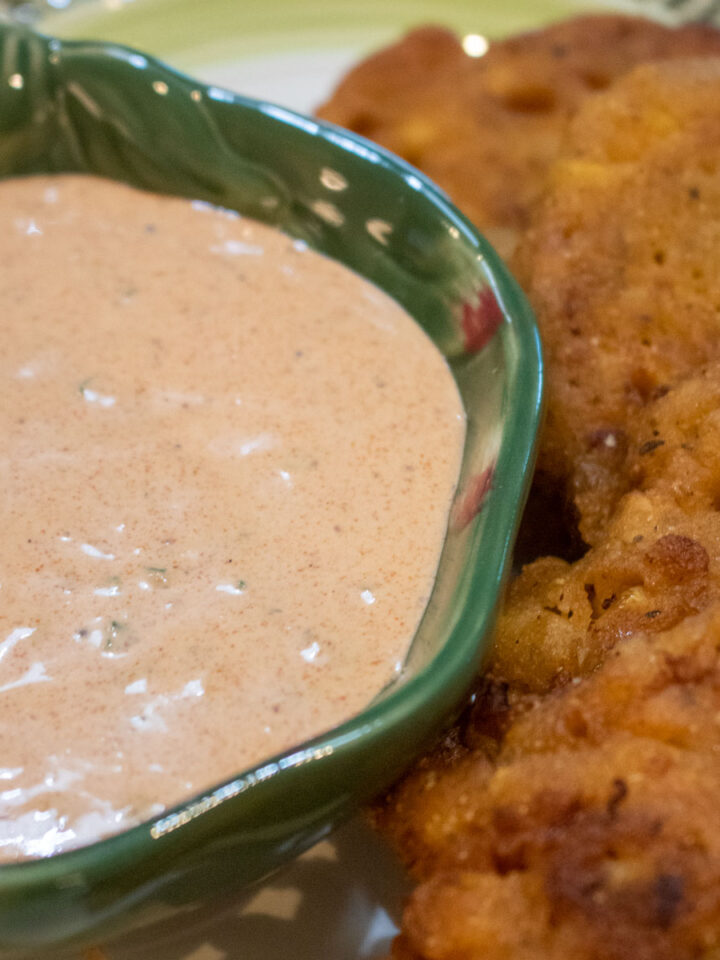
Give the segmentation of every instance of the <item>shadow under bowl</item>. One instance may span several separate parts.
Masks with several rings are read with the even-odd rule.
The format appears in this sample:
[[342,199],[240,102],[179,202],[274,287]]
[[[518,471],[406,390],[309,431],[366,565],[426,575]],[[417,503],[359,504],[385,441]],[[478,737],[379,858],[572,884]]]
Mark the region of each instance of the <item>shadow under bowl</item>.
[[368,278],[404,306],[445,355],[459,387],[469,421],[462,470],[434,590],[400,676],[361,713],[340,726],[209,789],[151,821],[91,845],[46,859],[0,867],[0,955],[7,958],[33,957],[68,945],[104,941],[122,932],[144,929],[256,882],[305,849],[393,781],[454,713],[479,667],[489,639],[532,466],[541,399],[541,354],[532,315],[521,292],[489,245],[433,184],[404,162],[356,135],[267,103],[253,101],[196,82],[138,52],[117,45],[53,40],[18,26],[0,25],[0,177],[57,172],[91,172],[155,191],[206,200],[278,226]]

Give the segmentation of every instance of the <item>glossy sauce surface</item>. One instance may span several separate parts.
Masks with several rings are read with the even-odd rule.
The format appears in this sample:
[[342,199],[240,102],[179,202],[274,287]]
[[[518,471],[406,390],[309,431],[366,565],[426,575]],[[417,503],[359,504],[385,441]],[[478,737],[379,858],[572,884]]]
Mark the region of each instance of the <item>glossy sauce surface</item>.
[[441,355],[400,306],[358,276],[266,226],[194,202],[158,197],[92,178],[46,177],[0,183],[0,332],[0,448],[2,545],[0,549],[0,860],[48,855],[123,829],[339,722],[362,709],[393,675],[417,627],[432,585],[461,461],[465,422],[458,391]]

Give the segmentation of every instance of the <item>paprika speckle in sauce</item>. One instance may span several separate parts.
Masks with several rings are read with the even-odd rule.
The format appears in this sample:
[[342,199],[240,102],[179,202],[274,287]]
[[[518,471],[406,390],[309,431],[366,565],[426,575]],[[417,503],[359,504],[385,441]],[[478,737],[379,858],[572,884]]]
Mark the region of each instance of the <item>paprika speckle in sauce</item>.
[[361,710],[395,673],[421,618],[433,582],[462,458],[465,418],[456,385],[439,351],[400,306],[358,275],[271,228],[201,203],[157,196],[87,176],[49,176],[0,183],[1,256],[0,459],[2,474],[0,573],[0,860],[47,856],[125,829],[271,755],[324,731]]

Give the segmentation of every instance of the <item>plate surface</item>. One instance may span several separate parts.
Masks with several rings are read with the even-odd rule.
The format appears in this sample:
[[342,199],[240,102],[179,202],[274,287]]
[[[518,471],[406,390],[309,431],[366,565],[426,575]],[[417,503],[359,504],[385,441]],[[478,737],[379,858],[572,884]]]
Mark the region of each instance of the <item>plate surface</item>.
[[[360,57],[393,40],[414,25],[426,23],[444,24],[460,33],[479,33],[494,37],[534,27],[588,9],[648,10],[655,0],[516,0],[512,3],[497,0],[395,0],[257,0],[40,0],[20,7],[40,9],[42,28],[57,36],[118,41],[144,50],[209,83],[221,84],[241,94],[270,100],[308,112],[321,102],[345,70]],[[684,3],[701,0],[679,0]]]
[[[47,0],[34,6],[41,9],[40,28],[60,36],[113,40],[139,47],[208,82],[308,112],[323,99],[346,68],[365,53],[393,40],[414,23],[444,23],[462,33],[483,33],[492,37],[536,26],[590,7],[570,0],[484,0],[396,0],[392,5],[383,0],[242,0],[63,0]],[[176,922],[161,946],[131,939],[107,952],[107,960],[316,960],[323,955],[338,960],[385,956],[409,884],[382,844],[359,819],[309,852],[268,883],[245,897],[220,918],[207,917],[179,931]],[[647,12],[652,6],[651,0],[635,3],[604,5]],[[33,13],[28,4],[20,8],[23,14]]]

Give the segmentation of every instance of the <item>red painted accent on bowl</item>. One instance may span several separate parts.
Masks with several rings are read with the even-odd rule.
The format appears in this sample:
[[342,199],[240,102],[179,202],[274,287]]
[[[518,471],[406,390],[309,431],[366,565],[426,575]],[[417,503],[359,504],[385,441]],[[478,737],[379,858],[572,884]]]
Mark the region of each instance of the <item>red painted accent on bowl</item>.
[[495,464],[493,463],[468,481],[465,491],[457,502],[453,512],[453,525],[456,530],[462,530],[469,524],[480,511],[487,495],[491,490],[494,477]]
[[487,344],[503,321],[503,314],[493,291],[489,286],[477,292],[477,299],[476,303],[464,302],[462,306],[462,325],[465,341],[465,349],[469,352],[478,352]]

